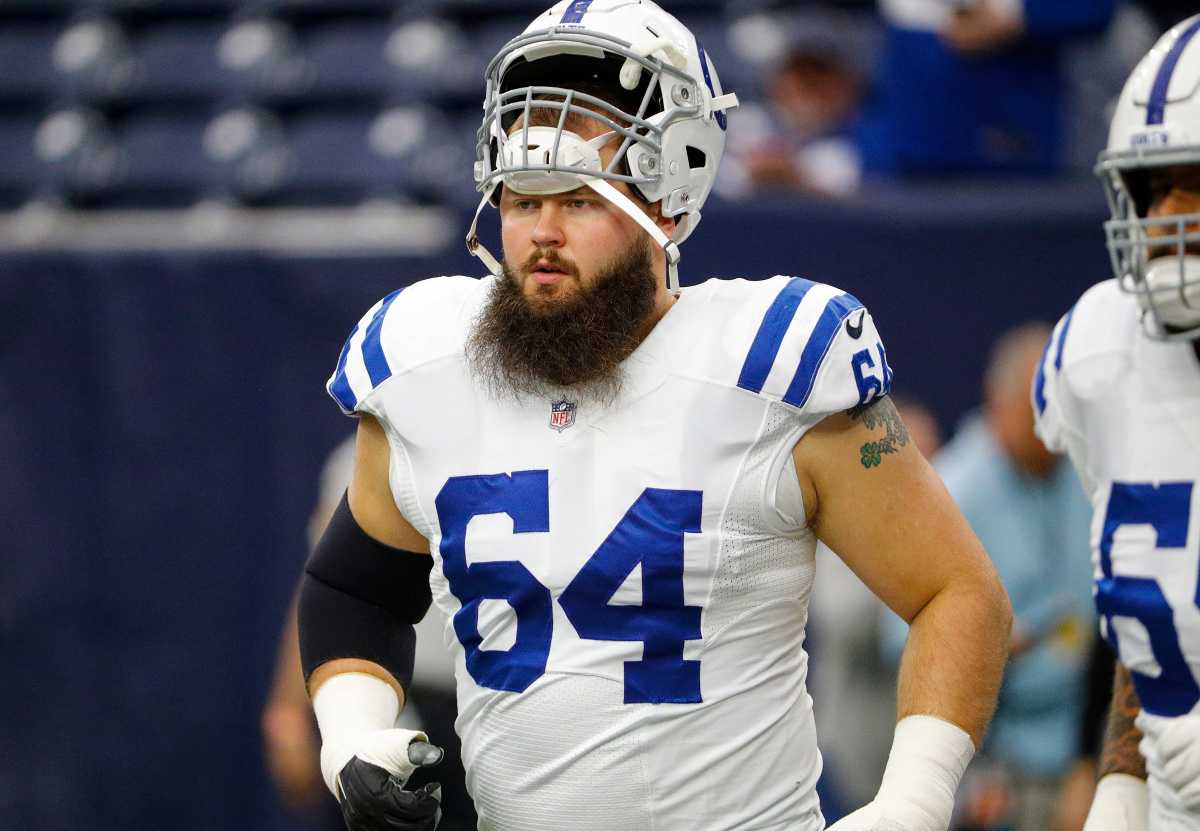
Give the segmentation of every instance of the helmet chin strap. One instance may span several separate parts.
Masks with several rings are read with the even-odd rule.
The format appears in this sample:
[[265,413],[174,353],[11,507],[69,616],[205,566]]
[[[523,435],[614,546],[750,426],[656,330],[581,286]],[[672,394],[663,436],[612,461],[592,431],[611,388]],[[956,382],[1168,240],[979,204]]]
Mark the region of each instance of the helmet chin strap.
[[503,274],[503,269],[500,263],[482,242],[478,239],[477,228],[479,218],[483,209],[489,202],[494,191],[497,186],[497,182],[493,182],[485,191],[477,207],[466,238],[466,245],[469,252],[482,261],[492,275],[500,278]]
[[[636,203],[605,180],[587,176],[579,176],[580,181],[606,199],[636,222],[663,250],[666,257],[668,290],[673,294],[678,294],[680,290],[678,267],[681,256],[678,244],[669,238],[662,230]],[[503,274],[503,268],[496,258],[478,238],[477,227],[482,210],[488,203],[498,183],[494,182],[484,193],[477,207],[466,238],[466,244],[470,253],[480,259],[492,274],[498,277]]]

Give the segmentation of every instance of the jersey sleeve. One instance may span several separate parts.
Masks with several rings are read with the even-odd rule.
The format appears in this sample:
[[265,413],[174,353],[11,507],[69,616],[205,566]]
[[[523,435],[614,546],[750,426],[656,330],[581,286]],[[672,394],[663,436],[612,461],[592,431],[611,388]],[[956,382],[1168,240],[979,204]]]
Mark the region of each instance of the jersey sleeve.
[[870,313],[856,297],[834,287],[794,277],[784,283],[765,310],[741,368],[738,387],[784,403],[809,416],[818,418],[869,403],[890,392],[893,376],[885,348]]
[[1044,349],[1032,382],[1031,397],[1035,420],[1035,432],[1049,451],[1061,454],[1068,451],[1068,438],[1071,427],[1069,420],[1070,407],[1067,398],[1069,391],[1064,379],[1062,370],[1064,351],[1074,312],[1072,308],[1055,326]]
[[326,385],[326,390],[345,415],[356,415],[362,412],[375,414],[369,403],[372,393],[392,375],[393,368],[383,346],[383,330],[388,313],[402,290],[398,290],[386,296],[371,307],[352,330],[341,351],[334,371]]

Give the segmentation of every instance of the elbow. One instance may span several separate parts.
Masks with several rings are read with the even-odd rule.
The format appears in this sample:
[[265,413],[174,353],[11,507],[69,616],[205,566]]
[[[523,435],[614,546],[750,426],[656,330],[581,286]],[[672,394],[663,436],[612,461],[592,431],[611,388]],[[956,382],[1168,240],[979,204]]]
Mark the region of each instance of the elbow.
[[1002,636],[1003,642],[1007,645],[1011,636],[1014,619],[1013,611],[1010,599],[998,576],[993,571],[982,590],[997,633]]

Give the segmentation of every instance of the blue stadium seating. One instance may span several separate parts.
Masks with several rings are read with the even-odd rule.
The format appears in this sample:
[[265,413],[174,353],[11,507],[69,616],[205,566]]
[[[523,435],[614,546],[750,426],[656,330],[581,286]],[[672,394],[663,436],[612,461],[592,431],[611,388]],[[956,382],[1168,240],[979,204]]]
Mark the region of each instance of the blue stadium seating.
[[279,190],[279,197],[285,202],[308,202],[320,204],[351,204],[373,196],[388,195],[396,189],[394,166],[371,146],[370,133],[376,117],[371,113],[319,112],[298,117],[288,128],[289,167]]
[[113,203],[168,207],[189,205],[220,191],[223,181],[223,171],[217,160],[205,149],[205,134],[210,121],[207,114],[172,112],[164,112],[138,116],[123,124],[118,131],[120,169],[105,194]]
[[401,23],[390,31],[385,46],[385,59],[393,70],[391,96],[393,100],[411,103],[433,101],[466,103],[478,97],[484,88],[483,69],[486,59],[482,58],[480,41],[449,20],[437,18],[425,18]]
[[[409,197],[460,206],[475,202],[471,173],[486,65],[504,43],[521,32],[546,0],[0,0],[0,147],[7,162],[0,178],[0,202],[10,205],[37,194],[52,193],[80,205],[182,205],[211,195],[232,196],[253,204],[292,203],[347,204],[376,195]],[[724,77],[730,77],[720,17],[689,10],[689,22],[700,27]],[[48,122],[52,155],[38,157],[36,136]]]
[[235,88],[235,74],[219,60],[219,44],[228,27],[221,23],[170,23],[147,29],[135,41],[132,48],[135,68],[126,95],[130,98],[155,102],[210,102],[229,97]]
[[96,103],[118,99],[128,91],[132,79],[134,66],[126,33],[115,20],[104,18],[88,18],[75,23],[65,28],[55,47],[54,61],[61,80],[62,94],[67,97]]
[[388,34],[387,28],[375,22],[345,22],[315,28],[305,40],[304,52],[311,76],[305,88],[306,96],[334,101],[359,100],[380,100],[386,97],[394,81],[395,72],[384,57]]
[[36,104],[54,99],[58,94],[60,79],[53,62],[54,48],[61,32],[61,25],[52,23],[11,23],[7,25],[0,24],[0,101]]
[[39,124],[36,150],[44,178],[39,195],[47,195],[69,202],[87,204],[110,186],[119,161],[109,123],[100,112],[82,108],[70,108],[52,112]]
[[223,70],[233,74],[235,86],[243,96],[261,100],[283,100],[297,98],[302,94],[310,72],[293,28],[282,21],[266,18],[253,18],[237,22],[227,30],[218,46],[219,57]]
[[45,181],[45,165],[36,152],[35,145],[40,120],[35,114],[12,115],[0,121],[0,158],[4,158],[4,164],[0,165],[0,207],[11,208],[24,202],[42,187]]

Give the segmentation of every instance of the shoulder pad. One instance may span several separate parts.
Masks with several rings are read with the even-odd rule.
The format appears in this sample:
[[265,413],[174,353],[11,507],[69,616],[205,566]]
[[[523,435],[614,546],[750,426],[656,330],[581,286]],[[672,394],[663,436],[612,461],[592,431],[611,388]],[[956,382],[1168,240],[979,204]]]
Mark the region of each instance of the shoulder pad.
[[750,392],[782,402],[809,413],[821,415],[847,410],[889,393],[893,377],[884,348],[869,312],[857,298],[834,287],[800,278],[776,277],[760,283],[744,283],[750,292],[740,332],[737,386]]
[[351,415],[363,409],[364,403],[376,389],[395,374],[461,350],[468,315],[462,313],[472,298],[478,297],[488,281],[465,277],[439,277],[421,281],[391,293],[372,306],[352,330],[341,351],[335,369],[325,387],[344,413]]
[[1034,377],[1031,393],[1035,417],[1035,431],[1049,450],[1060,452],[1066,451],[1066,433],[1080,427],[1072,423],[1074,408],[1070,400],[1075,395],[1072,389],[1110,383],[1131,359],[1132,347],[1140,333],[1136,300],[1121,291],[1115,280],[1108,280],[1094,286],[1085,292],[1074,306],[1057,323],[1046,345]]

